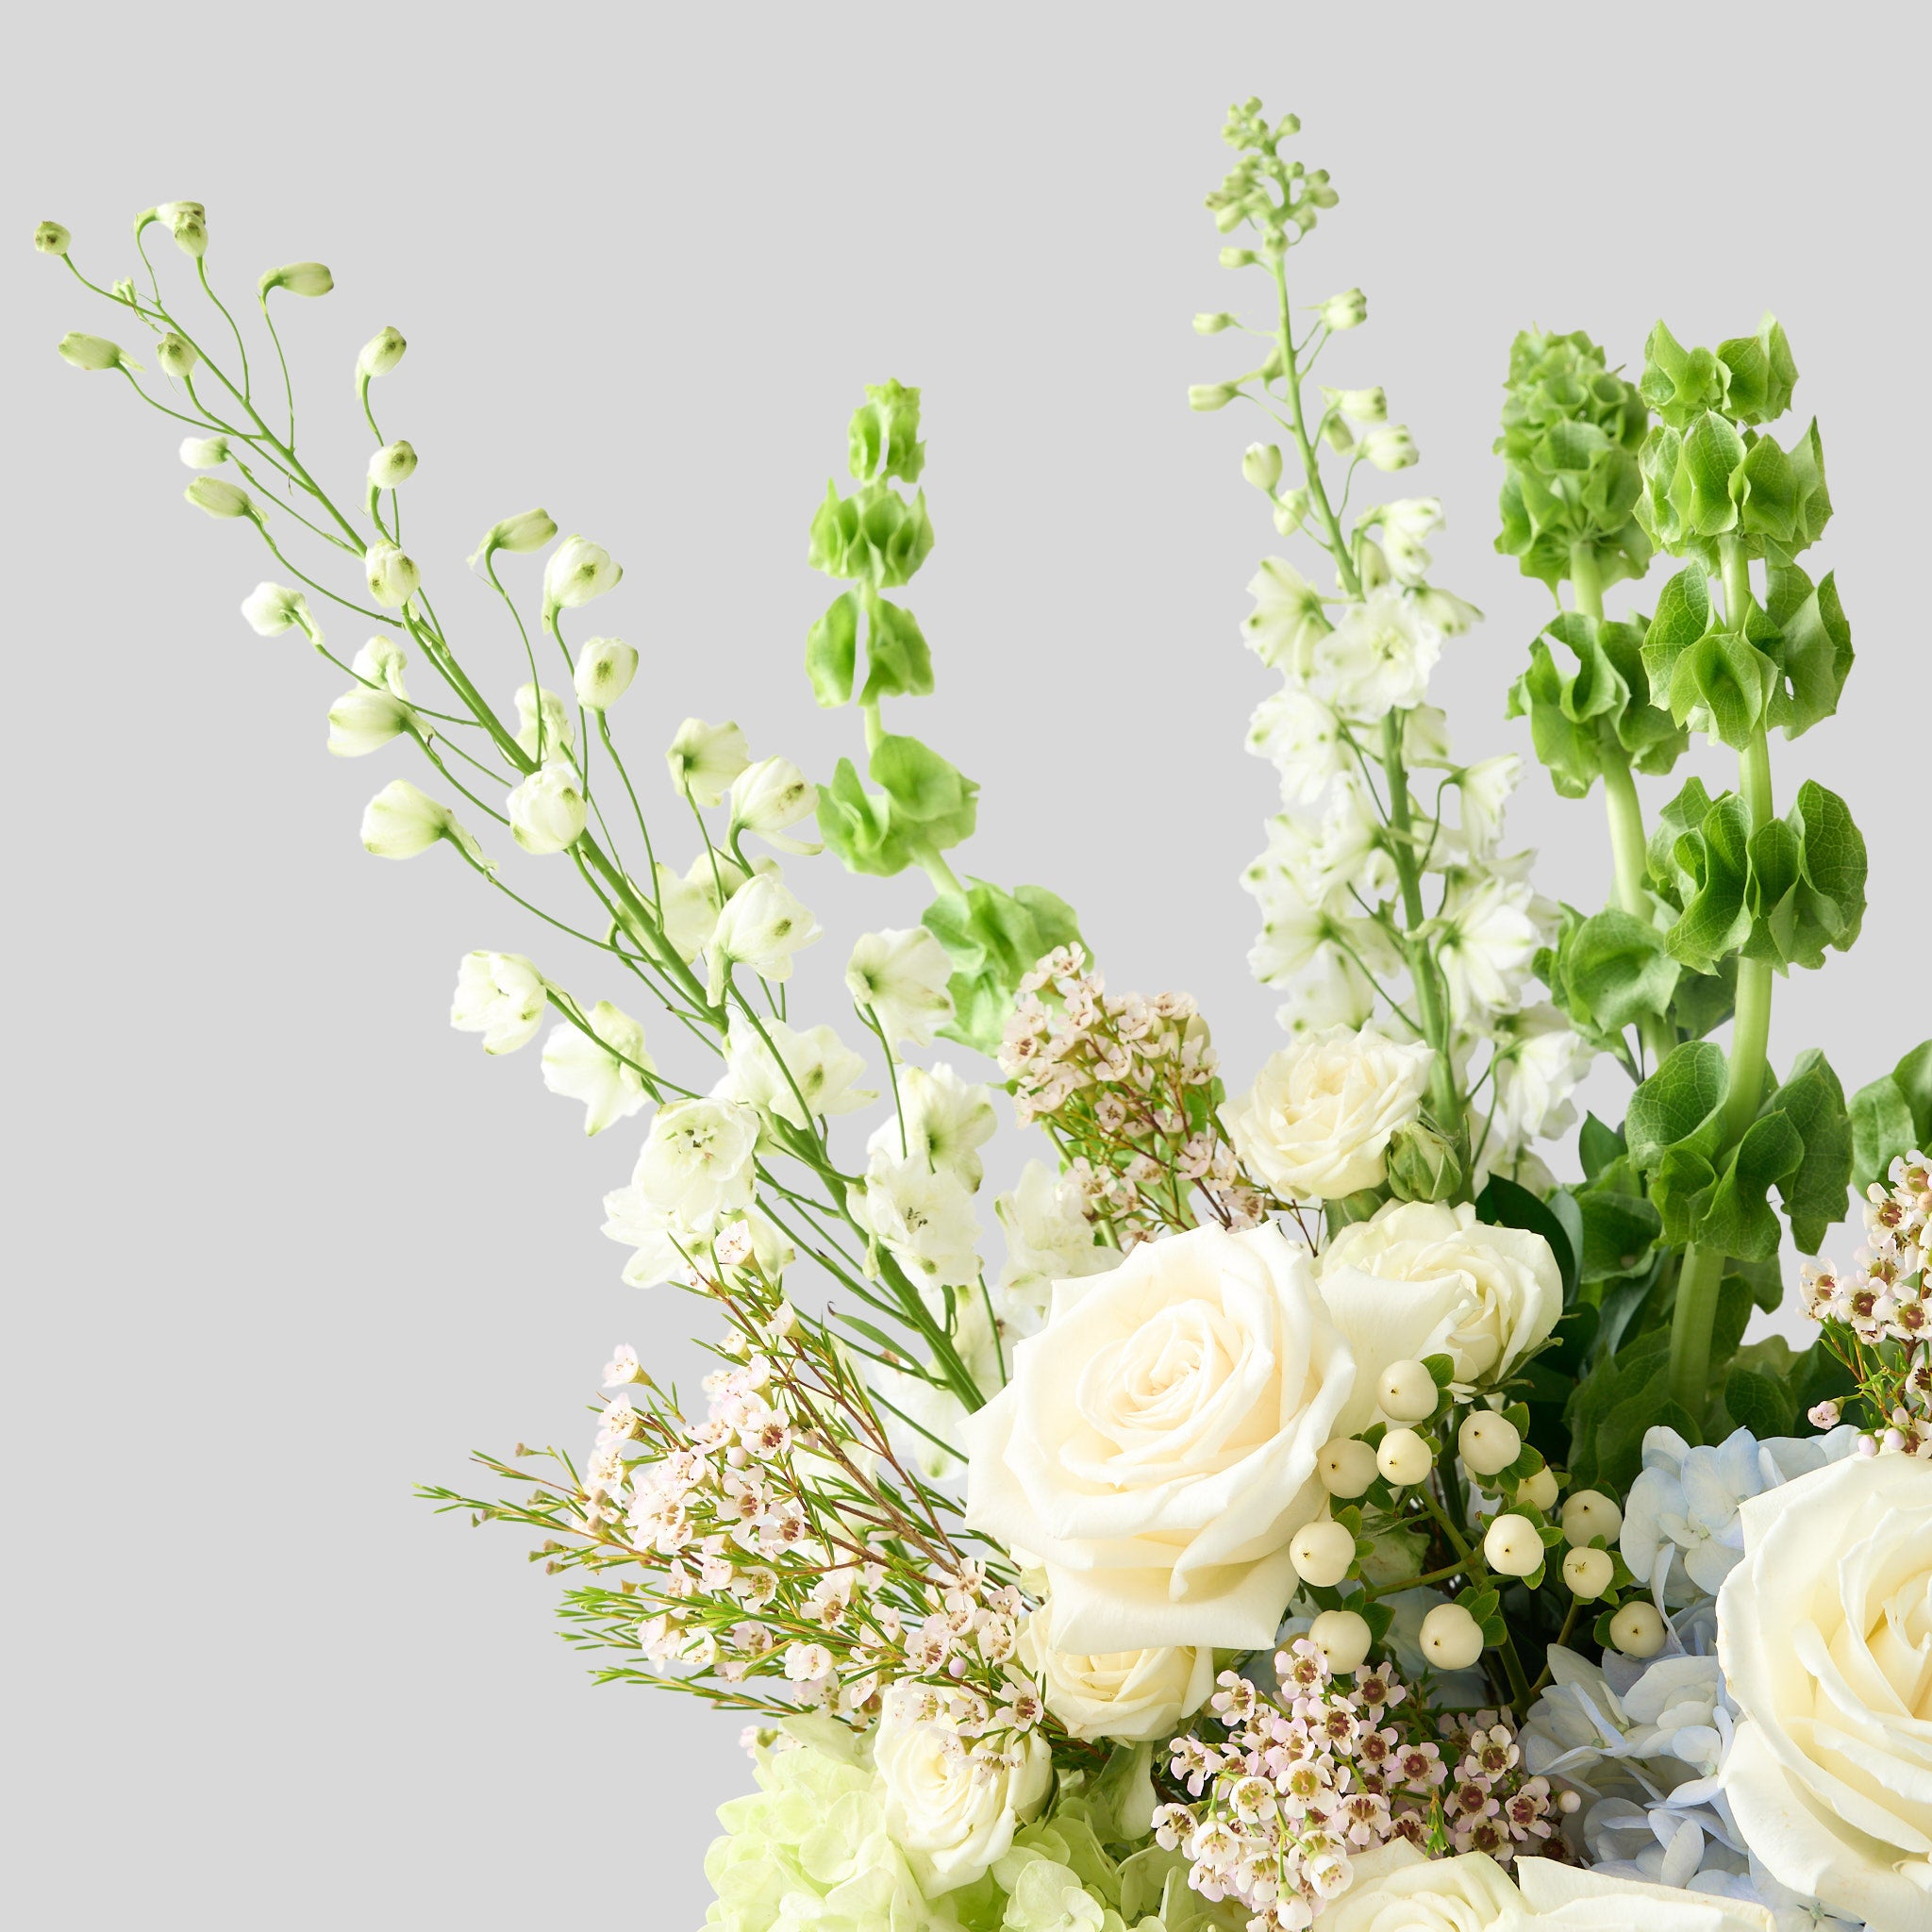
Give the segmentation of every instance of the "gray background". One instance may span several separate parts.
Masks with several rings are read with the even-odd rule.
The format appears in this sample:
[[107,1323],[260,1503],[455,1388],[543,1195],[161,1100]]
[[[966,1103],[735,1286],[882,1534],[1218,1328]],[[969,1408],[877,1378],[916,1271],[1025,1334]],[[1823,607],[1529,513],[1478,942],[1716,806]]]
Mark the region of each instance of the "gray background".
[[[334,265],[334,296],[283,307],[312,453],[341,481],[363,461],[348,377],[356,347],[391,321],[411,344],[381,404],[424,458],[407,494],[410,545],[500,699],[519,677],[501,619],[460,560],[491,520],[540,501],[628,566],[593,625],[639,645],[647,668],[618,719],[666,823],[658,751],[687,710],[725,716],[824,776],[858,721],[813,711],[799,668],[802,634],[827,593],[804,566],[804,531],[861,383],[892,374],[925,386],[937,550],[912,597],[936,651],[941,701],[896,713],[986,783],[971,871],[1065,891],[1119,985],[1197,992],[1238,1083],[1273,1043],[1273,998],[1246,976],[1253,908],[1235,885],[1272,792],[1240,739],[1268,678],[1236,641],[1247,577],[1275,541],[1236,465],[1247,425],[1188,414],[1184,389],[1236,365],[1187,322],[1235,296],[1200,199],[1224,172],[1220,115],[1237,93],[1297,107],[1344,200],[1301,259],[1307,299],[1360,281],[1372,325],[1338,345],[1326,379],[1385,383],[1425,456],[1401,487],[1446,498],[1439,577],[1489,610],[1436,681],[1468,756],[1527,743],[1500,709],[1544,595],[1490,552],[1498,380],[1519,325],[1585,326],[1632,358],[1656,314],[1703,342],[1780,312],[1824,427],[1838,519],[1825,540],[1863,657],[1840,717],[1775,757],[1780,803],[1808,771],[1847,792],[1874,849],[1874,906],[1857,953],[1779,991],[1773,1055],[1818,1041],[1856,1085],[1923,1031],[1923,791],[1907,809],[1925,708],[1913,379],[1924,295],[1921,28],[1879,10],[1383,7],[1017,8],[202,9],[181,24],[118,7],[17,28],[6,166],[11,555],[8,1186],[8,1879],[23,1924],[521,1926],[546,1913],[694,1924],[713,1806],[746,1781],[731,1719],[587,1683],[515,1535],[431,1518],[410,1482],[460,1479],[465,1450],[548,1437],[582,1449],[597,1367],[619,1338],[676,1365],[690,1305],[625,1289],[597,1201],[629,1168],[635,1126],[587,1144],[526,1056],[496,1063],[443,1024],[457,956],[471,946],[527,947],[594,997],[606,991],[447,858],[376,865],[356,839],[361,803],[404,762],[322,755],[336,674],[234,614],[264,565],[247,532],[185,508],[175,428],[50,353],[65,328],[112,329],[100,306],[25,245],[35,219],[58,216],[103,279],[132,266],[128,216],[167,196],[208,202],[218,278],[243,298],[261,266],[311,255]],[[1551,892],[1593,908],[1608,875],[1598,805],[1559,805],[1532,767],[1514,821]],[[917,916],[911,882],[855,887],[826,862],[801,880],[830,929],[807,985],[828,986],[856,930]]]

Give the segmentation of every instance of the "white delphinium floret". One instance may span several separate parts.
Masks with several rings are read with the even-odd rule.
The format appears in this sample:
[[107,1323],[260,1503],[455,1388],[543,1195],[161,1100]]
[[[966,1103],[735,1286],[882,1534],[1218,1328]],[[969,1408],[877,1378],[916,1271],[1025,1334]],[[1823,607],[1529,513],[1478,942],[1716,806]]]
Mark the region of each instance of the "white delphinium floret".
[[553,620],[558,609],[577,608],[615,588],[624,574],[606,550],[576,534],[566,539],[546,559],[543,582],[545,622]]
[[393,325],[387,325],[367,342],[358,353],[357,366],[358,376],[368,378],[385,375],[396,367],[406,352],[407,341]]
[[335,701],[327,715],[329,732],[325,748],[336,757],[358,757],[371,754],[411,727],[415,717],[411,707],[388,691],[358,683]]
[[472,566],[489,558],[499,549],[517,554],[540,549],[557,535],[558,525],[545,510],[539,508],[501,521],[491,526],[468,560]]
[[855,1085],[865,1070],[862,1058],[847,1047],[828,1024],[799,1031],[772,1017],[761,1022],[762,1033],[741,1013],[732,1014],[724,1048],[727,1073],[714,1091],[800,1128],[809,1125],[808,1117],[840,1115],[865,1108],[877,1098],[877,1092]]
[[371,596],[385,608],[399,608],[407,606],[420,587],[420,572],[415,562],[393,542],[380,541],[368,548],[364,558],[365,581]]
[[408,780],[394,779],[370,801],[362,818],[360,835],[365,848],[375,856],[398,860],[418,855],[442,839],[456,844],[473,863],[487,871],[494,871],[472,835],[460,824],[449,808],[426,795]]
[[1527,883],[1500,872],[1460,871],[1451,876],[1441,913],[1433,924],[1432,947],[1449,993],[1452,1018],[1458,1026],[1518,1008],[1537,952],[1551,937],[1556,908],[1539,898]]
[[1476,861],[1484,861],[1493,858],[1500,841],[1507,801],[1521,778],[1522,761],[1516,754],[1505,754],[1467,768],[1458,774],[1457,785],[1460,801],[1460,832],[1464,853]]
[[704,807],[717,807],[727,790],[751,762],[745,736],[736,723],[714,724],[694,717],[684,720],[665,755],[673,785],[681,795]]
[[664,936],[686,965],[691,962],[708,944],[718,920],[720,906],[708,875],[703,883],[680,875],[660,861],[655,871],[657,908]]
[[1576,1114],[1571,1097],[1594,1062],[1594,1050],[1570,1024],[1566,1016],[1546,1002],[1497,1019],[1495,1029],[1497,1053],[1496,1097],[1489,1132],[1500,1148],[1519,1149],[1532,1140],[1555,1138],[1573,1124]]
[[588,807],[575,768],[560,758],[552,758],[528,774],[508,795],[506,808],[514,839],[524,850],[537,856],[567,850],[585,831],[588,820]]
[[1443,525],[1442,507],[1440,498],[1396,499],[1369,513],[1369,519],[1379,525],[1381,547],[1393,581],[1409,588],[1419,584],[1426,575],[1432,558],[1425,545],[1427,539]]
[[730,831],[754,834],[784,851],[809,856],[823,850],[820,843],[791,836],[786,828],[810,817],[817,809],[818,789],[793,762],[781,757],[770,757],[748,765],[731,783]]
[[1441,656],[1444,635],[1408,592],[1391,585],[1381,588],[1347,609],[1337,627],[1315,647],[1315,664],[1327,678],[1337,708],[1368,724],[1377,721],[1391,709],[1417,706],[1426,693],[1429,675]]
[[948,989],[953,970],[951,958],[939,940],[923,926],[863,934],[855,944],[845,970],[845,984],[856,1005],[868,1009],[890,1043],[929,1045],[936,1028],[954,1017],[954,1003]]
[[398,441],[381,447],[372,455],[367,465],[367,476],[371,485],[378,489],[394,490],[415,474],[419,460],[412,445],[408,441]]
[[584,1015],[596,1038],[589,1038],[576,1026],[566,1024],[554,1028],[546,1041],[541,1057],[542,1074],[548,1091],[584,1103],[586,1108],[585,1134],[592,1136],[639,1111],[648,1097],[643,1075],[656,1068],[645,1047],[642,1027],[610,1002],[599,1002]]
[[635,648],[616,638],[600,637],[587,640],[579,652],[574,674],[574,686],[580,703],[590,710],[606,711],[629,689],[641,660]]
[[218,435],[210,438],[185,438],[179,445],[179,457],[184,465],[195,470],[213,469],[227,460],[229,452],[227,437]]
[[886,1153],[873,1154],[862,1188],[852,1191],[853,1212],[866,1231],[891,1254],[916,1283],[935,1288],[966,1286],[976,1281],[981,1267],[975,1251],[978,1230],[969,1191],[953,1174],[932,1170],[921,1158],[898,1159]]
[[539,1030],[548,998],[547,987],[540,972],[525,956],[479,950],[467,954],[460,963],[450,1024],[458,1030],[482,1034],[485,1052],[496,1055],[516,1051],[530,1041]]
[[754,1161],[760,1124],[755,1109],[737,1102],[706,1095],[673,1101],[656,1113],[630,1184],[642,1203],[673,1217],[685,1228],[713,1230],[722,1219],[749,1206],[756,1187]]
[[1280,774],[1281,795],[1285,804],[1312,804],[1346,767],[1348,756],[1341,721],[1332,708],[1304,686],[1290,682],[1257,707],[1251,721],[1247,741],[1250,752],[1269,759]]
[[1316,646],[1331,628],[1321,593],[1290,563],[1278,558],[1265,558],[1247,588],[1257,608],[1242,624],[1243,640],[1264,663],[1293,676],[1307,677],[1314,667]]
[[197,475],[184,491],[186,500],[217,520],[229,520],[246,517],[258,518],[258,513],[247,491],[240,487],[208,475]]
[[707,952],[710,970],[709,996],[714,1002],[720,998],[731,967],[743,964],[768,982],[782,982],[790,977],[795,955],[824,936],[817,920],[774,873],[760,873],[750,878],[725,903]]
[[316,644],[322,644],[323,634],[310,614],[303,592],[264,581],[240,606],[243,616],[258,636],[277,635],[292,627],[298,628]]
[[994,1133],[997,1124],[988,1086],[964,1081],[953,1067],[942,1062],[929,1069],[903,1066],[897,1075],[899,1116],[882,1123],[868,1141],[868,1152],[921,1159],[937,1171],[949,1173],[970,1191],[977,1191],[984,1174],[979,1149]]
[[1010,1324],[1023,1334],[1033,1332],[1042,1324],[1053,1282],[1076,1279],[1118,1266],[1124,1257],[1119,1250],[1097,1243],[1077,1183],[1038,1160],[1028,1160],[1013,1191],[994,1196],[994,1210],[1006,1236],[1007,1257],[996,1283],[1007,1309],[1020,1318]]
[[515,741],[526,758],[540,758],[539,721],[541,724],[541,757],[545,760],[568,754],[574,749],[574,721],[562,698],[556,692],[526,682],[518,688],[514,699],[519,724]]

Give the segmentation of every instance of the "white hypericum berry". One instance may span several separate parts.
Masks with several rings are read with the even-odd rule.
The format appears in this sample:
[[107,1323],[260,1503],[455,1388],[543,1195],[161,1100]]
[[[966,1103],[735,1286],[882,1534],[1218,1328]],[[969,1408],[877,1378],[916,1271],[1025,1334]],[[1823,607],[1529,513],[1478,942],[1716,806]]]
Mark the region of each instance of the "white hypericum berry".
[[1476,1662],[1485,1645],[1481,1626],[1460,1604],[1451,1603],[1437,1606],[1424,1616],[1420,1633],[1420,1646],[1433,1669],[1445,1671],[1466,1669]]
[[1401,1428],[1387,1432],[1376,1452],[1377,1468],[1388,1480],[1399,1486],[1412,1487],[1425,1480],[1433,1465],[1434,1457],[1425,1440],[1412,1429]]
[[1315,1618],[1308,1637],[1322,1651],[1331,1672],[1340,1676],[1355,1671],[1367,1657],[1372,1642],[1372,1633],[1366,1620],[1354,1610],[1327,1610]]
[[1384,1412],[1396,1422],[1406,1424],[1426,1419],[1434,1413],[1441,1392],[1427,1367],[1418,1360],[1407,1359],[1393,1362],[1383,1373],[1375,1393]]
[[1378,1470],[1376,1452],[1364,1442],[1350,1437],[1330,1441],[1317,1457],[1317,1474],[1324,1489],[1333,1496],[1349,1499],[1361,1495],[1375,1479]]
[[1573,1547],[1585,1546],[1600,1537],[1607,1541],[1617,1537],[1623,1524],[1623,1513],[1619,1505],[1610,1497],[1595,1490],[1584,1490],[1573,1493],[1563,1504],[1560,1521],[1566,1539]]
[[1554,1472],[1546,1466],[1520,1483],[1517,1488],[1518,1500],[1546,1514],[1556,1504],[1559,1492],[1557,1479]]
[[1288,1551],[1303,1581],[1317,1588],[1335,1587],[1347,1577],[1356,1557],[1355,1538],[1345,1525],[1324,1519],[1306,1524],[1291,1538]]
[[1479,1476],[1495,1475],[1515,1462],[1522,1451],[1521,1432],[1505,1417],[1492,1411],[1475,1410],[1465,1419],[1458,1431],[1457,1447],[1466,1468]]
[[1527,1576],[1536,1571],[1543,1561],[1543,1546],[1536,1525],[1527,1518],[1512,1511],[1495,1516],[1484,1536],[1484,1555],[1491,1569],[1504,1575]]
[[1640,1599],[1624,1605],[1611,1619],[1609,1635],[1618,1651],[1641,1660],[1654,1657],[1664,1647],[1669,1629],[1661,1614],[1651,1601]]
[[1607,1551],[1591,1547],[1571,1549],[1562,1561],[1562,1574],[1565,1584],[1575,1596],[1588,1600],[1599,1598],[1610,1586],[1614,1573],[1614,1562]]

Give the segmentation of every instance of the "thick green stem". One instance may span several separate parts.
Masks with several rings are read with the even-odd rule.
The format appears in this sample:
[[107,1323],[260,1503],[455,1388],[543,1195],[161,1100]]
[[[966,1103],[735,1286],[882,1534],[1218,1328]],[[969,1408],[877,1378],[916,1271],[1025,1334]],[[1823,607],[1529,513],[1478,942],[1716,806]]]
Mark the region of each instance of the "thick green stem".
[[1719,1293],[1726,1258],[1723,1252],[1693,1243],[1686,1252],[1677,1285],[1671,1338],[1670,1392],[1672,1399],[1701,1425],[1709,1405],[1710,1347]]
[[[1626,757],[1607,744],[1602,747],[1602,768],[1607,822],[1615,874],[1614,888],[1616,902],[1624,911],[1649,924],[1653,917],[1650,895],[1647,848],[1640,799]],[[1653,1072],[1675,1044],[1674,1030],[1662,1014],[1645,1013],[1639,1022],[1640,1035]]]

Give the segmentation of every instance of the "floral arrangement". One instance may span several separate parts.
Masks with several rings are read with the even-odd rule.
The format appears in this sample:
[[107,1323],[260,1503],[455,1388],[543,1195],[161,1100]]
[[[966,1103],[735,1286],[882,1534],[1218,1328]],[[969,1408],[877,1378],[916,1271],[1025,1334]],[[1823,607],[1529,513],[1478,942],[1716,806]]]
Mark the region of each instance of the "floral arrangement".
[[[140,276],[96,285],[52,221],[35,242],[112,307],[159,379],[115,340],[70,333],[58,352],[187,429],[188,501],[260,540],[275,569],[241,607],[258,635],[303,640],[335,670],[329,752],[420,754],[431,790],[395,776],[368,803],[362,842],[388,860],[445,848],[542,954],[478,950],[460,961],[451,1022],[503,1056],[538,1040],[543,1083],[637,1151],[603,1207],[631,1284],[691,1294],[716,1366],[692,1402],[624,1346],[605,1368],[593,1445],[484,1458],[489,1493],[425,1495],[535,1541],[600,1679],[674,1689],[742,1715],[757,1790],[727,1804],[707,1863],[713,1926],[1041,1932],[1653,1926],[1658,1932],[1932,1926],[1932,1346],[1926,1295],[1932,1040],[1849,1097],[1822,1052],[1770,1045],[1776,981],[1857,939],[1867,856],[1846,803],[1809,776],[1774,792],[1770,731],[1793,741],[1836,708],[1854,654],[1835,579],[1803,564],[1832,514],[1818,425],[1780,441],[1798,372],[1780,325],[1688,349],[1659,322],[1630,381],[1586,334],[1523,333],[1507,352],[1497,550],[1553,593],[1507,702],[1560,795],[1603,795],[1615,897],[1594,912],[1542,896],[1504,833],[1519,757],[1459,762],[1428,678],[1480,612],[1430,577],[1436,498],[1368,496],[1419,460],[1413,439],[1352,360],[1359,289],[1307,305],[1292,265],[1338,194],[1253,99],[1229,112],[1234,168],[1207,204],[1259,308],[1195,317],[1249,362],[1189,398],[1264,425],[1241,460],[1288,552],[1260,563],[1245,641],[1276,678],[1247,740],[1280,774],[1281,808],[1244,880],[1261,910],[1253,972],[1281,994],[1286,1043],[1232,1095],[1193,1000],[1113,991],[1055,891],[960,874],[980,788],[902,724],[935,684],[934,655],[905,593],[933,547],[918,390],[869,387],[808,541],[835,592],[805,637],[812,697],[858,711],[862,741],[822,784],[724,722],[664,720],[665,771],[633,769],[614,724],[650,708],[638,649],[583,630],[623,568],[538,508],[492,524],[468,561],[505,612],[496,643],[458,642],[402,534],[418,454],[377,425],[407,341],[384,327],[355,368],[374,453],[354,489],[330,492],[302,458],[276,312],[334,286],[314,261],[262,275],[251,335],[215,291],[205,208],[163,203],[134,222]],[[802,891],[810,861],[931,881],[920,924],[858,936],[831,1019],[791,1013],[794,959],[824,936]],[[1814,1344],[1743,1338],[1784,1295],[1783,1240],[1816,1257],[1858,1189],[1865,1234],[1849,1265],[1801,1269]],[[1002,1096],[1052,1147],[991,1199],[1004,1260],[979,1202]],[[1646,820],[1637,778],[1667,775],[1696,732],[1737,753],[1734,791],[1688,780]],[[1630,1078],[1623,1122],[1576,1121],[1573,1094],[1602,1055]],[[1557,1181],[1536,1149],[1574,1130],[1575,1180]],[[541,550],[541,591],[510,587]]]

